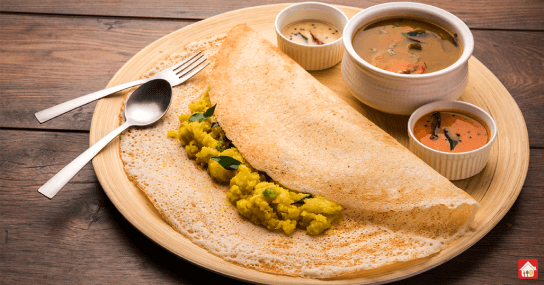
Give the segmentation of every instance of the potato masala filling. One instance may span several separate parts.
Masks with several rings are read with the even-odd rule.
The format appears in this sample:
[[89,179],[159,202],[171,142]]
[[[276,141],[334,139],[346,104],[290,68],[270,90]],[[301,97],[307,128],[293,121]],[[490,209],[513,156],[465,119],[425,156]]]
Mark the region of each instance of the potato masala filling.
[[283,232],[288,235],[292,234],[297,227],[305,230],[310,235],[318,235],[336,223],[342,220],[342,206],[321,196],[298,192],[284,187],[264,173],[255,169],[246,161],[238,150],[227,137],[213,114],[215,107],[210,104],[209,94],[209,87],[202,98],[189,106],[192,114],[183,114],[179,116],[180,125],[177,131],[173,130],[168,132],[168,136],[179,140],[190,158],[195,159],[218,183],[231,185],[226,198],[238,211],[241,215],[257,225],[263,226],[270,230]]

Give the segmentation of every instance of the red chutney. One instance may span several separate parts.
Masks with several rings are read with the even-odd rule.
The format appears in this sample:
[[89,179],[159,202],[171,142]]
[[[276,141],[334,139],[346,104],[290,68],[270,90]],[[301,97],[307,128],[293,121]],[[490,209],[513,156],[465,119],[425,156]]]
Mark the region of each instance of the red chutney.
[[486,126],[471,117],[455,112],[443,111],[426,114],[415,123],[413,131],[415,138],[428,147],[440,151],[457,153],[475,150],[485,145],[489,140],[489,133]]

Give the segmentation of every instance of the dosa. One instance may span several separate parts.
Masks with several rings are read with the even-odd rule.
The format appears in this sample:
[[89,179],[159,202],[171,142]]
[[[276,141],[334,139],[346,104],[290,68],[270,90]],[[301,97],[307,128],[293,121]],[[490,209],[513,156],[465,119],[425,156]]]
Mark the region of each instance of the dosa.
[[[185,84],[174,89],[174,100],[165,118],[151,128],[132,129],[121,136],[121,155],[127,174],[147,195],[166,221],[191,241],[223,259],[254,269],[279,274],[317,278],[327,278],[359,270],[368,270],[397,262],[408,261],[427,256],[442,250],[448,243],[464,234],[478,207],[478,202],[433,170],[311,76],[287,56],[246,26],[242,25],[232,29],[225,38],[205,39],[186,47],[187,52],[164,60],[143,76],[148,76],[199,48],[208,56],[214,55],[214,67],[198,75]],[[321,195],[345,206],[344,221],[334,226],[326,233],[316,237],[309,236],[299,230],[289,237],[254,225],[241,217],[225,198],[228,187],[214,182],[205,170],[189,159],[179,143],[166,136],[166,131],[178,128],[177,115],[190,112],[187,106],[201,95],[209,84],[211,101],[217,103],[216,117],[226,134],[252,166],[293,190]]]

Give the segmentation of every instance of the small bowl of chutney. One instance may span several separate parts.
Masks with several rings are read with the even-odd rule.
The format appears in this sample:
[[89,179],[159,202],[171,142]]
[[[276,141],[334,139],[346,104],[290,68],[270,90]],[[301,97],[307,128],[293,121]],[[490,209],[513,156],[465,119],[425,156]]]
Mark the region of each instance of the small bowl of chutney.
[[482,171],[487,164],[491,148],[497,134],[496,124],[492,117],[482,109],[472,104],[460,101],[438,101],[422,106],[412,113],[408,121],[409,149],[415,154],[438,172],[450,180],[458,180],[471,177]]
[[326,69],[334,66],[341,61],[345,49],[342,40],[343,30],[348,21],[347,15],[339,9],[329,4],[317,2],[305,2],[292,5],[281,11],[277,16],[275,22],[275,26],[278,48],[294,60],[305,69],[309,71]]

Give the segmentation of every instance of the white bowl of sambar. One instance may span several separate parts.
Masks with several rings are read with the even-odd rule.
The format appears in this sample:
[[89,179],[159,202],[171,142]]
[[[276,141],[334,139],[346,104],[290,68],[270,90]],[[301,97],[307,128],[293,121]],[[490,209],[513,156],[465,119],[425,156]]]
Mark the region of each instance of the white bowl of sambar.
[[381,111],[394,114],[408,115],[422,105],[439,100],[454,100],[461,96],[468,83],[468,60],[472,54],[474,42],[470,29],[455,15],[436,7],[419,3],[396,2],[371,6],[352,17],[344,29],[343,41],[346,50],[342,62],[342,76],[351,93],[365,104]]

